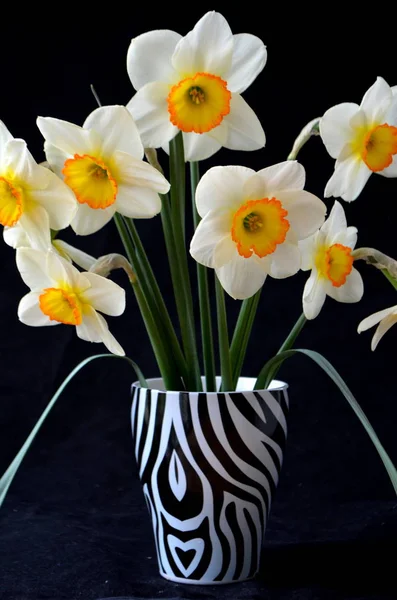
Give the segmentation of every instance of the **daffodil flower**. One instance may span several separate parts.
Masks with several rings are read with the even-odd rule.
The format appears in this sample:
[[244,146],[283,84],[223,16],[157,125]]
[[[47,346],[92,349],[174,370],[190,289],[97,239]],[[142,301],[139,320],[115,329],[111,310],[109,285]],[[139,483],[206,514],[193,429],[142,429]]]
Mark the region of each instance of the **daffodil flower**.
[[336,200],[328,218],[319,231],[309,238],[299,243],[302,256],[302,270],[311,270],[311,274],[305,285],[303,295],[303,310],[307,319],[313,319],[319,314],[327,295],[340,302],[349,303],[359,302],[363,294],[363,282],[360,274],[353,266],[353,259],[352,252],[357,240],[357,229],[353,227],[348,227],[344,211],[340,203]]
[[125,311],[125,290],[115,283],[99,275],[88,272],[81,273],[71,264],[52,251],[46,253],[37,249],[19,248],[16,253],[17,265],[24,283],[32,290],[20,300],[17,314],[22,323],[32,326],[41,326],[56,325],[61,323],[75,326],[78,337],[89,342],[103,342],[110,352],[124,356],[124,351],[109,330],[106,322],[100,312],[112,316],[120,316]]
[[365,94],[360,105],[353,103],[343,103],[330,108],[324,115],[320,121],[320,134],[329,154],[336,159],[335,170],[325,189],[325,197],[333,196],[342,198],[347,201],[354,201],[361,192],[372,173],[376,173],[389,177],[397,177],[397,88],[391,88],[382,77],[378,77],[376,81]]
[[48,234],[50,227],[58,230],[66,228],[70,223],[76,211],[76,201],[69,188],[51,171],[37,164],[30,153],[25,142],[21,139],[14,139],[4,124],[0,121],[0,224],[8,228],[19,227],[30,241],[30,245],[41,245]]
[[202,218],[191,241],[190,252],[194,259],[207,267],[214,268],[223,287],[233,298],[242,299],[252,296],[263,284],[267,275],[277,278],[284,278],[295,274],[300,268],[301,259],[298,242],[314,233],[324,221],[326,207],[322,201],[303,189],[305,181],[304,167],[295,161],[287,161],[258,171],[240,166],[213,167],[203,176],[197,187],[196,202],[198,213]]
[[397,323],[397,305],[377,312],[373,314],[361,321],[358,327],[358,334],[378,324],[377,328],[371,342],[371,348],[373,352],[375,350],[380,340],[383,336],[393,325]]
[[185,37],[171,30],[156,30],[141,35],[133,39],[128,51],[127,66],[132,85],[137,91],[127,106],[136,121],[145,147],[168,149],[168,143],[179,131],[183,132],[185,159],[189,161],[202,160],[212,155],[222,147],[238,150],[255,150],[265,146],[265,135],[259,120],[240,94],[246,90],[265,66],[267,56],[266,48],[260,39],[250,34],[233,35],[227,22],[221,14],[212,11],[205,14]]
[[167,192],[170,186],[162,174],[150,165],[142,160],[144,152],[137,128],[129,112],[123,106],[106,106],[97,109],[90,114],[82,127],[58,119],[39,117],[37,121],[38,126],[45,139],[45,150],[48,161],[52,168],[73,191],[77,199],[78,209],[71,225],[77,234],[88,235],[99,230],[118,212],[125,216],[135,218],[151,218],[161,211],[161,202],[158,194]]

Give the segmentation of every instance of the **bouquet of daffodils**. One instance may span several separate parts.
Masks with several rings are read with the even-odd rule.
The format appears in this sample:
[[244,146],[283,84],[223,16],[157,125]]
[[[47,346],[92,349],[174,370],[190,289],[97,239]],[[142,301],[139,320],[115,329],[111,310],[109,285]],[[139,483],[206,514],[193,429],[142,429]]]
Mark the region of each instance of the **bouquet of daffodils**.
[[[302,294],[303,313],[275,357],[269,357],[257,377],[256,389],[267,388],[283,361],[298,352],[306,354],[320,365],[339,387],[368,432],[397,491],[397,471],[349,389],[327,360],[314,351],[292,349],[305,321],[317,318],[327,296],[339,302],[357,303],[363,295],[363,281],[354,261],[364,259],[378,267],[397,289],[396,261],[371,248],[356,249],[357,229],[347,223],[342,203],[336,199],[328,215],[325,202],[305,189],[305,169],[296,159],[300,148],[314,135],[320,135],[330,156],[336,161],[333,175],[325,187],[325,196],[355,201],[372,173],[397,178],[397,90],[379,76],[358,105],[348,101],[333,107],[303,129],[286,161],[255,171],[246,166],[219,166],[208,169],[200,180],[199,165],[223,147],[233,150],[254,151],[266,145],[262,124],[242,95],[264,68],[267,54],[263,41],[251,34],[233,34],[223,15],[209,11],[185,37],[171,30],[158,30],[145,33],[132,40],[127,57],[128,73],[136,92],[127,106],[103,106],[93,89],[98,106],[81,126],[51,117],[38,117],[37,124],[43,138],[47,163],[37,164],[22,139],[15,139],[4,124],[0,122],[0,221],[4,228],[4,241],[16,250],[16,265],[29,291],[19,302],[18,318],[29,326],[74,325],[78,337],[89,342],[103,343],[113,356],[124,356],[124,350],[112,334],[103,315],[118,316],[125,310],[125,290],[108,278],[114,268],[123,268],[134,292],[166,390],[190,390],[216,391],[215,356],[219,352],[222,391],[234,390],[240,376],[261,293],[267,277],[281,279],[295,275],[300,269],[310,272]],[[161,216],[180,329],[178,337],[136,227],[136,219],[149,219]],[[77,236],[89,236],[114,220],[125,249],[125,256],[114,254],[94,258],[62,240],[62,231],[70,226]],[[0,481],[0,503],[36,433],[71,376],[96,355],[80,364],[57,392],[19,453]],[[384,333],[397,321],[396,305],[367,318],[358,326],[360,331],[379,324],[372,342],[373,350]],[[229,336],[224,293],[242,302],[233,335]],[[189,267],[191,257],[196,261],[198,301],[192,297]],[[216,318],[210,313],[209,278],[215,270]],[[187,209],[185,196],[188,165],[193,211]],[[187,215],[193,217],[194,236],[186,240],[185,225]],[[169,155],[168,179],[162,169],[165,153]],[[195,330],[195,311],[200,313],[200,336]],[[146,380],[136,364],[131,361],[143,386]]]

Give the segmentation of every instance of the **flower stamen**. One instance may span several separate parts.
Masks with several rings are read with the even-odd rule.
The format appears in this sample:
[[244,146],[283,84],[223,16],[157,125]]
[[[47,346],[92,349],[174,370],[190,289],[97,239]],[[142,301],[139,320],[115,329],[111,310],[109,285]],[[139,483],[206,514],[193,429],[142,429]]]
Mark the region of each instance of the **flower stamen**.
[[397,128],[387,124],[383,124],[375,127],[366,133],[363,139],[363,145],[361,153],[363,160],[372,172],[382,171],[392,163],[393,157],[397,152]]
[[75,154],[74,158],[66,160],[64,166],[63,173],[65,177],[65,182],[73,191],[79,203],[83,204],[87,204],[94,209],[103,209],[109,207],[115,202],[118,190],[118,186],[116,181],[106,164],[99,158],[88,155],[82,155]]
[[353,269],[353,261],[352,250],[351,248],[338,243],[336,243],[327,248],[325,247],[321,248],[317,254],[315,264],[321,276],[329,280],[334,287],[339,287],[345,284],[347,277]]
[[285,218],[288,213],[282,206],[281,202],[275,198],[266,198],[258,200],[250,200],[243,204],[234,215],[231,230],[231,236],[237,247],[239,254],[247,259],[254,253],[261,258],[272,253],[276,250],[277,245],[284,242],[290,226],[289,221]]
[[167,99],[168,108],[171,122],[182,131],[186,132],[205,133],[218,126],[230,111],[231,92],[227,88],[227,82],[217,76],[207,73],[197,73],[192,77],[188,77],[172,87]]
[[39,297],[39,305],[42,312],[51,319],[64,324],[79,325],[82,323],[82,315],[81,304],[76,294],[72,291],[66,290],[62,288],[48,288],[43,290],[43,292]]

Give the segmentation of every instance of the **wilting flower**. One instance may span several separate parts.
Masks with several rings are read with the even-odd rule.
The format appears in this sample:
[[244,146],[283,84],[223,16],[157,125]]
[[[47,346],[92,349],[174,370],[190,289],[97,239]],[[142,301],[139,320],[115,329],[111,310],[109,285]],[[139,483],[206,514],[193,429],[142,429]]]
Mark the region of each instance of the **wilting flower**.
[[23,280],[31,291],[21,299],[18,309],[18,317],[24,324],[35,326],[57,325],[61,323],[75,326],[78,337],[89,342],[103,342],[110,352],[124,356],[124,350],[110,332],[107,324],[100,312],[112,316],[120,316],[125,311],[125,290],[115,283],[99,275],[88,272],[81,273],[71,264],[52,251],[46,253],[35,249],[21,248],[17,250],[17,265]]
[[233,298],[242,299],[252,296],[263,284],[267,275],[277,278],[285,278],[299,271],[301,259],[298,242],[315,232],[324,221],[326,207],[322,201],[303,189],[305,181],[304,167],[295,161],[287,161],[256,172],[248,168],[237,166],[213,167],[203,176],[197,188],[196,197],[197,211],[202,218],[191,241],[190,252],[195,260],[208,267],[214,268],[223,287]]
[[19,227],[29,240],[29,245],[35,246],[42,244],[51,228],[59,230],[68,227],[76,211],[76,201],[69,188],[51,171],[37,164],[28,150],[25,142],[21,139],[14,139],[4,124],[0,121],[0,223],[8,228]]
[[361,321],[358,327],[358,334],[378,324],[377,328],[371,342],[371,349],[374,351],[383,335],[397,322],[397,305],[396,305],[373,314]]
[[46,141],[45,148],[47,159],[53,169],[73,191],[78,201],[78,210],[71,224],[76,234],[85,235],[93,233],[101,228],[118,212],[125,216],[135,218],[151,218],[161,210],[161,202],[158,194],[167,192],[170,186],[162,174],[150,165],[142,160],[144,152],[137,128],[129,112],[123,106],[106,106],[97,109],[90,114],[82,127],[58,119],[38,117],[37,124]]
[[343,208],[336,200],[328,218],[319,231],[309,238],[299,243],[302,254],[302,270],[311,270],[311,274],[305,285],[303,295],[303,310],[307,319],[313,319],[319,314],[327,295],[340,302],[349,303],[358,302],[363,294],[363,282],[360,274],[353,266],[353,259],[352,252],[357,240],[357,229],[353,227],[347,227],[346,219]]
[[325,191],[325,196],[341,197],[347,201],[354,201],[361,192],[372,173],[378,173],[387,177],[397,177],[397,88],[391,88],[382,77],[378,77],[376,81],[365,94],[360,106],[353,103],[343,103],[329,109],[320,120],[320,134],[329,153],[336,160],[334,173],[328,182]]
[[222,147],[238,150],[254,150],[265,146],[265,136],[259,120],[240,94],[247,89],[264,67],[267,57],[266,48],[260,39],[250,34],[233,35],[227,22],[221,14],[209,11],[202,17],[191,31],[184,37],[171,30],[156,30],[141,35],[133,39],[128,52],[127,67],[132,84],[137,92],[127,106],[137,123],[144,146],[153,148],[162,147],[167,150],[169,141],[181,130],[183,134],[186,161],[202,160],[212,155]]

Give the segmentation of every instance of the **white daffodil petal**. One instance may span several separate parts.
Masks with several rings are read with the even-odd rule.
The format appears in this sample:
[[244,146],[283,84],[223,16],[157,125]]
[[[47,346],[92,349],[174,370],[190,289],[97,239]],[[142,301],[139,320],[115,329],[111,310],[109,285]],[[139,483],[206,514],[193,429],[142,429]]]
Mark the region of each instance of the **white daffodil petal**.
[[178,79],[178,75],[172,64],[172,56],[178,43],[183,36],[171,30],[155,30],[140,35],[132,39],[127,54],[127,70],[133,87],[138,90],[148,83],[159,81],[169,83],[175,83]]
[[373,352],[375,350],[380,340],[385,334],[397,321],[397,315],[389,315],[382,320],[379,324],[376,330],[371,343],[371,348]]
[[383,123],[392,99],[392,92],[390,87],[382,77],[377,77],[375,83],[368,89],[363,98],[360,107],[365,112],[368,122],[373,123]]
[[115,106],[102,106],[93,111],[87,118],[83,125],[84,129],[92,129],[99,133],[102,141],[101,150],[103,156],[110,156],[117,150],[125,152],[131,155],[137,159],[142,159],[144,151],[138,129],[129,111],[123,106],[113,105]]
[[[204,134],[192,134],[194,135],[193,139],[198,138],[202,138],[206,139],[211,138],[222,146],[226,143],[228,135],[228,128],[227,124],[224,119],[223,119],[219,125],[211,129]],[[190,137],[192,135],[191,133],[185,134],[184,132],[184,143],[186,137]]]
[[259,149],[265,146],[266,140],[264,131],[260,122],[254,111],[250,107],[244,99],[238,94],[233,94],[230,103],[230,113],[223,119],[228,128],[228,135],[226,143],[224,145],[227,149],[238,150],[251,151]]
[[248,88],[265,66],[267,58],[267,50],[261,39],[253,35],[244,33],[234,35],[234,42],[232,60],[229,72],[225,77],[227,81],[228,89],[233,93],[242,93]]
[[351,120],[360,109],[358,104],[345,102],[337,105],[329,109],[320,120],[319,127],[322,140],[329,154],[334,158],[338,158],[340,153],[346,144],[350,143],[353,133],[351,125]]
[[27,286],[33,291],[40,291],[46,288],[53,286],[54,282],[47,270],[46,253],[37,249],[27,248],[19,248],[16,252],[16,263],[22,279]]
[[286,218],[289,222],[292,229],[299,239],[303,239],[314,233],[321,227],[324,222],[326,211],[326,205],[318,198],[312,194],[304,190],[299,190],[295,191],[278,191],[276,198],[281,201],[283,208],[288,211]]
[[301,270],[305,271],[309,270],[313,268],[313,264],[315,249],[317,247],[318,231],[316,233],[303,240],[299,241],[298,245],[301,255]]
[[258,176],[258,173],[255,173],[246,181],[243,188],[242,197],[245,201],[262,199],[267,196],[265,189],[265,185],[262,178]]
[[136,218],[151,218],[158,214],[161,210],[161,201],[157,192],[147,187],[125,185],[123,184],[118,186],[118,192],[115,205],[116,211],[127,217]]
[[139,160],[124,152],[115,151],[114,156],[114,161],[116,165],[117,176],[117,180],[120,184],[147,187],[159,193],[165,194],[169,191],[170,185],[166,178],[156,169],[146,162]]
[[320,312],[326,298],[326,293],[316,270],[313,269],[310,276],[305,285],[303,293],[303,310],[306,318],[309,320],[316,318]]
[[86,204],[78,204],[78,209],[70,225],[77,235],[88,235],[97,232],[110,221],[116,211],[115,204],[113,204],[107,208],[103,209],[93,209]]
[[95,263],[97,259],[86,253],[78,249],[64,241],[57,238],[52,241],[52,243],[56,250],[60,255],[62,257],[72,261],[80,267],[86,271],[88,271]]
[[86,277],[86,273],[81,272],[68,260],[67,260],[54,251],[49,251],[46,258],[47,264],[46,269],[59,288],[60,283],[67,281],[72,288],[78,291],[79,294],[86,290],[91,286],[90,282]]
[[[197,262],[211,268],[222,266],[225,263],[219,262],[228,257],[228,248],[223,246],[226,236],[230,239],[230,230],[231,222],[229,213],[224,211],[212,211],[205,216],[200,222],[193,236],[190,246],[190,253]],[[218,251],[216,256],[216,249],[218,244],[222,244]],[[234,252],[236,251],[234,244]]]
[[49,117],[37,117],[37,126],[48,143],[62,150],[70,155],[78,154],[83,155],[91,152],[91,140],[89,131],[69,122]]
[[[217,152],[223,145],[211,135],[207,134],[197,134],[192,132],[190,133],[183,133],[184,151],[185,161],[190,162],[205,160]],[[219,127],[213,130],[218,129]]]
[[305,169],[301,164],[294,160],[288,160],[260,170],[257,174],[263,181],[265,195],[269,197],[273,196],[276,192],[286,190],[303,190],[305,183]]
[[45,187],[47,179],[29,151],[25,141],[18,139],[14,139],[7,143],[5,160],[6,166],[13,174],[13,178],[17,181],[20,181],[23,187],[28,189],[33,188],[39,189]]
[[119,316],[124,312],[126,304],[125,295],[125,290],[121,287],[112,281],[95,273],[88,272],[83,275],[91,283],[91,287],[85,290],[81,296],[82,302],[86,301],[89,304],[96,310],[111,316]]
[[386,123],[393,126],[397,126],[397,94],[395,91],[394,93],[394,88],[391,88],[392,94],[392,99],[385,116],[385,123]]
[[172,63],[175,69],[180,73],[185,73],[194,74],[198,72],[202,72],[214,74],[221,77],[229,71],[232,59],[233,47],[234,44],[233,37],[229,24],[221,14],[214,11],[210,11],[205,14],[196,24],[192,31],[190,32],[178,42],[172,57]]
[[344,230],[340,231],[332,238],[328,238],[330,245],[338,243],[350,248],[353,250],[357,242],[358,232],[356,227],[350,226]]
[[233,257],[236,251],[236,246],[231,237],[229,232],[225,237],[218,242],[214,249],[213,256],[213,260],[214,268],[219,268],[221,267],[233,259]]
[[358,333],[367,330],[377,324],[384,319],[390,315],[397,316],[397,305],[382,310],[375,313],[367,317],[361,321],[358,327]]
[[8,129],[2,121],[0,121],[0,164],[3,164],[5,153],[5,149],[8,142],[14,139],[12,135],[9,131]]
[[51,229],[58,230],[63,229],[69,226],[77,210],[77,203],[74,195],[72,191],[59,177],[49,170],[37,164],[37,169],[44,171],[43,176],[47,179],[47,183],[44,189],[29,190],[29,198],[43,207],[49,215],[49,222]]
[[328,240],[333,240],[341,231],[346,230],[347,226],[347,222],[344,210],[341,204],[336,200],[327,219],[321,229],[322,233],[325,235]]
[[324,281],[325,290],[327,294],[338,302],[349,303],[354,303],[360,301],[363,295],[364,290],[363,281],[360,273],[353,267],[344,284],[338,287],[334,286],[329,280]]
[[[3,236],[5,243],[15,249],[21,247],[30,247],[30,243],[29,239],[24,230],[18,222],[14,226],[8,227],[4,227],[3,232]],[[50,232],[49,235],[50,238]]]
[[287,242],[278,245],[272,255],[272,259],[269,273],[273,278],[282,279],[296,274],[300,268],[301,262],[301,255],[298,246]]
[[84,310],[83,322],[76,327],[78,337],[86,341],[97,342],[101,341],[107,348],[110,352],[122,356],[126,355],[123,349],[114,337],[110,332],[107,324],[104,318],[99,314],[90,306],[86,306]]
[[220,268],[216,269],[216,273],[220,281],[222,286],[229,295],[235,299],[245,299],[250,297],[256,293],[262,286],[266,278],[266,273],[257,262],[256,257],[246,258],[242,257],[236,252],[232,260]]
[[324,197],[341,197],[346,201],[350,202],[356,199],[362,191],[372,172],[363,161],[359,160],[354,155],[342,161],[335,164],[335,170],[332,176],[328,182],[325,189]]
[[138,128],[144,147],[157,148],[162,146],[170,141],[179,132],[178,128],[171,123],[167,103],[167,98],[171,88],[168,84],[159,82],[154,82],[147,84],[136,93],[130,101],[127,106],[128,111],[132,114]]
[[25,232],[32,248],[47,250],[51,248],[51,243],[49,217],[47,212],[41,205],[32,203],[22,214],[18,222]]
[[196,204],[199,215],[203,218],[210,210],[226,209],[237,210],[244,200],[242,194],[246,183],[256,172],[244,166],[217,166],[208,170],[200,180],[196,190]]
[[18,306],[18,318],[22,323],[30,326],[39,327],[44,326],[59,325],[60,323],[51,319],[40,310],[39,299],[41,292],[30,292],[21,299]]
[[65,165],[65,161],[71,156],[69,154],[47,142],[44,142],[44,149],[46,156],[48,162],[52,170],[57,176],[63,180],[63,170]]

